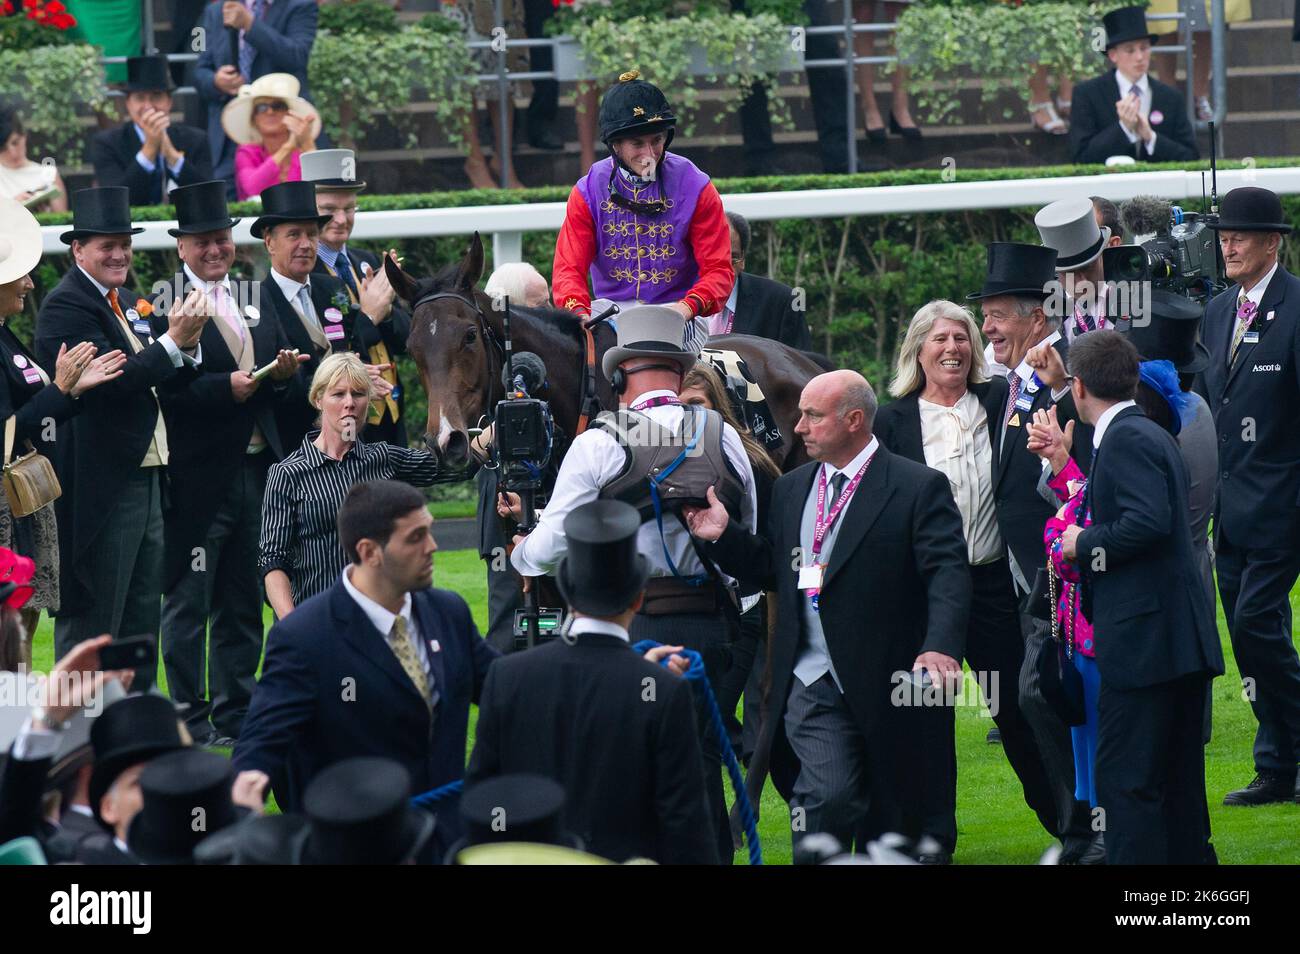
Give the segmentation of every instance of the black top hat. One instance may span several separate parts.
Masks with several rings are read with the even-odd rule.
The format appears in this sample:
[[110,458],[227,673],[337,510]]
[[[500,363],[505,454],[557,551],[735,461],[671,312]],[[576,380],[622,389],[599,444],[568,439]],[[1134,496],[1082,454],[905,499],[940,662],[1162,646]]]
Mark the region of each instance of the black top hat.
[[637,551],[637,534],[642,521],[636,509],[622,501],[597,500],[576,508],[565,518],[563,526],[568,546],[566,555],[559,561],[556,571],[557,586],[565,599],[573,609],[586,614],[598,616],[614,616],[626,610],[644,587],[649,574],[649,563]]
[[1018,243],[995,242],[988,246],[986,276],[982,290],[966,297],[971,301],[1004,295],[1021,295],[1029,297],[1046,297],[1048,284],[1056,281],[1055,269],[1057,254],[1054,248]]
[[1203,310],[1202,306],[1182,296],[1171,292],[1157,290],[1152,293],[1148,320],[1140,324],[1135,322],[1127,327],[1127,337],[1137,349],[1142,360],[1169,360],[1179,373],[1195,373],[1204,370],[1210,362],[1210,353],[1198,337]]
[[304,842],[309,830],[309,822],[304,816],[292,814],[258,816],[252,815],[207,837],[195,847],[193,854],[194,862],[200,865],[287,865],[299,863]]
[[267,188],[261,193],[262,213],[254,222],[250,230],[254,237],[261,238],[266,228],[286,222],[313,222],[322,227],[332,216],[319,214],[317,210],[315,184],[311,182],[293,181],[278,184]]
[[127,840],[131,852],[147,864],[192,864],[194,848],[210,835],[235,823],[239,817],[231,796],[235,776],[230,760],[216,753],[197,748],[187,748],[156,757],[149,762],[139,776],[143,799],[141,809],[130,823]]
[[1213,229],[1224,230],[1275,232],[1284,234],[1292,232],[1292,226],[1285,222],[1280,198],[1272,191],[1259,187],[1241,187],[1230,190],[1223,198],[1218,222],[1209,226]]
[[410,805],[410,775],[402,765],[390,759],[371,757],[356,757],[337,762],[319,773],[309,784],[303,797],[303,809],[310,822],[310,830],[302,845],[301,864],[400,864],[412,859],[423,849],[434,829],[434,817],[427,812]]
[[516,773],[486,779],[466,789],[460,801],[460,812],[466,827],[466,836],[453,847],[451,855],[467,846],[499,842],[525,842],[556,845],[583,850],[583,841],[563,828],[564,790],[555,780],[541,775]]
[[164,55],[146,55],[127,58],[127,80],[122,88],[125,92],[140,91],[172,91],[173,87],[168,61]]
[[145,229],[132,226],[128,188],[123,186],[81,189],[72,194],[73,229],[60,234],[60,240],[69,246],[74,240],[82,241],[91,236],[104,235],[138,234]]
[[1104,15],[1103,22],[1106,32],[1106,50],[1116,45],[1138,39],[1147,38],[1154,44],[1159,38],[1149,30],[1146,19],[1145,5],[1119,8]]
[[226,183],[221,180],[213,180],[176,188],[169,194],[177,213],[178,227],[167,231],[173,237],[206,233],[231,228],[241,220],[229,217],[226,195]]
[[96,818],[104,827],[109,827],[100,816],[100,802],[114,781],[125,769],[165,753],[186,747],[188,743],[181,734],[180,722],[172,702],[163,696],[151,694],[129,696],[106,707],[92,726],[90,735],[94,758],[94,766],[89,784],[90,805]]
[[666,97],[659,88],[641,79],[636,69],[620,74],[619,81],[606,92],[600,105],[599,120],[602,141],[607,145],[615,138],[629,137],[664,131],[669,133],[665,148],[672,140],[676,118]]

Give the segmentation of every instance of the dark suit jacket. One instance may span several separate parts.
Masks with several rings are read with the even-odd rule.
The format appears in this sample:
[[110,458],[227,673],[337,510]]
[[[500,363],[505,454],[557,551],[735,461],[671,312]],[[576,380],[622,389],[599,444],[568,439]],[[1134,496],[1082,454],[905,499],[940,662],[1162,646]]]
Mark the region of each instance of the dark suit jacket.
[[43,843],[52,832],[50,826],[41,817],[41,802],[46,776],[52,764],[52,758],[21,760],[13,758],[12,751],[0,756],[0,844],[25,836],[37,837]]
[[742,271],[736,276],[737,302],[733,333],[753,335],[779,341],[791,347],[806,351],[812,349],[811,335],[804,314],[793,307],[794,297],[793,289],[771,279]]
[[[203,545],[215,514],[237,477],[255,424],[267,440],[272,460],[281,460],[292,447],[281,442],[276,412],[285,403],[297,407],[307,404],[307,386],[301,373],[283,384],[266,378],[247,402],[235,403],[229,377],[240,368],[216,323],[224,318],[211,319],[199,338],[204,362],[194,376],[176,377],[158,389],[169,437],[169,499],[165,525],[166,549],[163,583],[165,592],[171,589],[192,560],[192,548]],[[275,316],[268,314],[259,321],[245,323],[254,346],[254,368],[273,362],[279,350],[292,347]]]
[[[398,408],[399,420],[394,421],[390,412],[386,408],[378,424],[367,424],[363,431],[363,439],[370,443],[384,441],[402,446],[408,446],[405,416],[405,389],[399,378],[395,387],[393,396]],[[406,352],[406,342],[410,335],[411,315],[399,300],[395,299],[389,316],[379,327],[381,338],[390,356],[394,361],[394,375],[397,370],[395,359]],[[348,255],[358,273],[356,279],[359,290],[361,264],[367,265],[374,271],[382,267],[378,256],[358,248],[347,247]],[[333,275],[324,261],[318,258],[312,274]],[[367,354],[362,356],[370,363],[375,363]]]
[[[920,390],[895,400],[878,411],[873,428],[874,433],[885,446],[895,453],[922,464],[926,464],[919,404]],[[996,473],[997,457],[997,429],[1000,421],[999,414],[1005,409],[1008,387],[1005,378],[995,378],[969,387],[984,407],[988,420],[991,448],[994,452],[990,461],[990,474]]]
[[[56,503],[59,530],[61,614],[75,615],[85,610],[90,596],[81,577],[81,560],[113,507],[124,483],[140,466],[152,439],[160,407],[151,388],[174,377],[187,378],[197,373],[186,364],[176,369],[162,343],[136,332],[144,351],[133,355],[122,326],[106,299],[75,264],[42,303],[36,325],[36,353],[44,368],[52,374],[60,345],[71,347],[85,340],[97,345],[99,354],[121,349],[127,357],[122,375],[85,393],[80,399],[81,413],[60,428],[52,457],[64,492]],[[119,291],[119,305],[125,314],[141,296],[124,288]],[[167,331],[166,319],[155,313],[150,322],[156,337]]]
[[[555,779],[566,790],[565,827],[582,838],[588,851],[618,861],[642,856],[663,863],[718,863],[706,797],[692,690],[685,681],[632,652],[627,642],[613,635],[582,634],[571,647],[559,639],[530,651],[501,658],[491,669],[484,689],[467,783],[506,773],[536,773]],[[645,685],[654,686],[654,697],[646,700]]]
[[1120,97],[1115,69],[1106,74],[1079,84],[1074,88],[1069,134],[1073,160],[1078,163],[1103,163],[1111,155],[1130,155],[1141,161],[1164,162],[1194,160],[1200,157],[1194,131],[1188,118],[1185,99],[1175,89],[1148,76],[1152,95],[1151,113],[1163,113],[1162,122],[1150,124],[1157,137],[1153,153],[1148,155],[1144,142],[1130,143],[1119,123],[1115,105]]
[[[318,7],[316,0],[279,0],[266,7],[263,16],[255,22],[245,38],[256,50],[247,80],[251,81],[269,73],[290,73],[300,81],[300,96],[310,100],[307,78],[307,66],[317,29]],[[231,98],[216,87],[214,81],[215,73],[222,67],[237,62],[237,51],[232,51],[228,31],[223,24],[221,3],[215,0],[204,10],[200,23],[206,34],[206,48],[199,54],[195,71],[195,87],[207,106],[207,134],[215,176],[233,182],[235,144],[227,138],[221,124],[221,110]]]
[[1279,266],[1265,292],[1252,328],[1259,333],[1258,344],[1242,344],[1230,369],[1227,360],[1236,322],[1236,301],[1241,287],[1235,284],[1214,298],[1206,308],[1202,336],[1212,358],[1203,375],[1219,438],[1220,484],[1213,532],[1226,535],[1237,547],[1293,549],[1300,545],[1300,417],[1295,410],[1300,407],[1300,280]]
[[184,153],[184,160],[178,177],[173,177],[161,154],[156,159],[156,168],[152,174],[146,171],[135,158],[142,145],[131,121],[96,134],[92,139],[90,155],[94,169],[96,186],[126,186],[130,191],[130,205],[135,206],[165,204],[169,201],[162,193],[162,184],[164,175],[180,187],[212,179],[212,161],[207,137],[201,130],[183,125],[172,125],[166,131],[176,149]]
[[[289,341],[289,346],[312,358],[301,366],[300,373],[307,391],[321,360],[331,352],[352,350],[368,361],[368,347],[384,339],[388,321],[377,327],[355,307],[347,308],[348,292],[340,280],[329,275],[313,273],[310,279],[310,293],[317,315],[323,322],[325,310],[343,303],[345,307],[340,308],[345,338],[331,342],[328,350],[321,350],[312,339],[297,312],[287,300],[273,276],[269,274],[260,284],[263,315],[270,313],[275,317]],[[291,452],[299,446],[309,430],[313,428],[318,412],[306,401],[304,392],[304,401],[288,400],[277,405],[279,435],[283,446]]]
[[[863,736],[878,748],[898,744],[906,731],[898,722],[906,707],[889,705],[894,672],[910,670],[918,653],[932,650],[962,659],[972,589],[960,516],[944,475],[880,447],[848,505],[826,569],[820,599],[821,620],[830,654],[843,684],[844,697]],[[814,461],[780,477],[774,485],[765,535],[749,535],[733,521],[720,540],[706,548],[723,570],[743,581],[777,592],[778,624],[771,650],[771,690],[764,719],[765,740],[782,731],[784,713],[803,636],[802,605],[806,597],[798,588],[792,555],[800,545],[801,516],[821,465]],[[902,774],[910,760],[900,751],[894,764]],[[779,743],[772,745],[774,758],[785,749]]]
[[1223,674],[1224,666],[1215,621],[1208,611],[1191,539],[1187,500],[1188,482],[1186,467],[1173,437],[1134,406],[1119,412],[1108,426],[1090,478],[1089,499],[1093,522],[1077,537],[1078,563],[1090,592],[1091,621],[1096,631],[1097,663],[1102,680],[1117,689],[1126,690],[1151,686],[1196,673]]
[[26,452],[23,442],[29,440],[42,452],[49,455],[53,449],[44,441],[46,420],[52,419],[58,425],[76,414],[81,403],[64,394],[55,384],[28,383],[15,360],[21,360],[28,369],[37,365],[36,358],[6,325],[0,325],[0,440],[3,440],[3,426],[10,416],[16,416],[13,453],[19,455]]
[[[329,590],[306,601],[270,629],[262,671],[233,758],[236,770],[259,769],[269,774],[281,810],[299,811],[305,786],[322,768],[352,756],[381,756],[398,761],[410,772],[414,795],[463,777],[470,702],[478,702],[489,667],[498,654],[479,635],[464,599],[453,592],[431,588],[413,593],[415,619],[430,650],[433,685],[439,696],[432,716],[385,640],[339,581]],[[460,835],[457,799],[439,804],[437,839],[445,848]]]

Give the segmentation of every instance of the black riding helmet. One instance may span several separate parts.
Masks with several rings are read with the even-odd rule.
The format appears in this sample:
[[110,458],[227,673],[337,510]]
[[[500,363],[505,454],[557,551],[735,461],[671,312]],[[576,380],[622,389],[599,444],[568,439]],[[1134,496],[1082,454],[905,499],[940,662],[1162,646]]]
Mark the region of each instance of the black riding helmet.
[[605,93],[599,111],[599,120],[602,142],[609,146],[613,139],[666,131],[665,150],[673,139],[676,118],[668,101],[660,89],[640,78],[637,69],[620,74],[618,82]]

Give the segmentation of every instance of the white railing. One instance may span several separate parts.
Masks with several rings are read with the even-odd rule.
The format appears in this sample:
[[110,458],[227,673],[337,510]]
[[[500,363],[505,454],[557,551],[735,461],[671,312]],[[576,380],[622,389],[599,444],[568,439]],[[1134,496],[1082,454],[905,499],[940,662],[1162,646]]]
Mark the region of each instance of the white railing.
[[[1174,200],[1198,200],[1209,191],[1209,173],[1173,170],[1066,177],[942,183],[879,187],[734,194],[723,196],[725,206],[754,221],[910,214],[1001,208],[1035,208],[1063,198],[1101,195],[1118,202],[1143,194]],[[353,237],[363,241],[465,235],[478,232],[493,239],[494,265],[521,260],[523,232],[558,231],[564,219],[565,202],[363,212],[357,214]],[[1219,169],[1218,195],[1238,186],[1257,185],[1281,194],[1300,194],[1300,167]],[[174,250],[176,241],[165,231],[178,225],[175,221],[137,223],[146,230],[134,238],[135,250]],[[58,238],[70,225],[42,227],[43,253],[58,254],[68,251]],[[254,217],[244,217],[233,231],[238,245],[261,244],[248,232]]]

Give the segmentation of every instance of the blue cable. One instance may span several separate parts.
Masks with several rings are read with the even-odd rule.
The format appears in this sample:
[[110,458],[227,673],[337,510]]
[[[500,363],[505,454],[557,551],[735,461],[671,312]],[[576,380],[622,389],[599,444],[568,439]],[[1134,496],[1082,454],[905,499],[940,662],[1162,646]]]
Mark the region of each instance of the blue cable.
[[461,792],[464,787],[464,779],[458,779],[413,797],[410,801],[413,807],[429,807],[452,796]]

